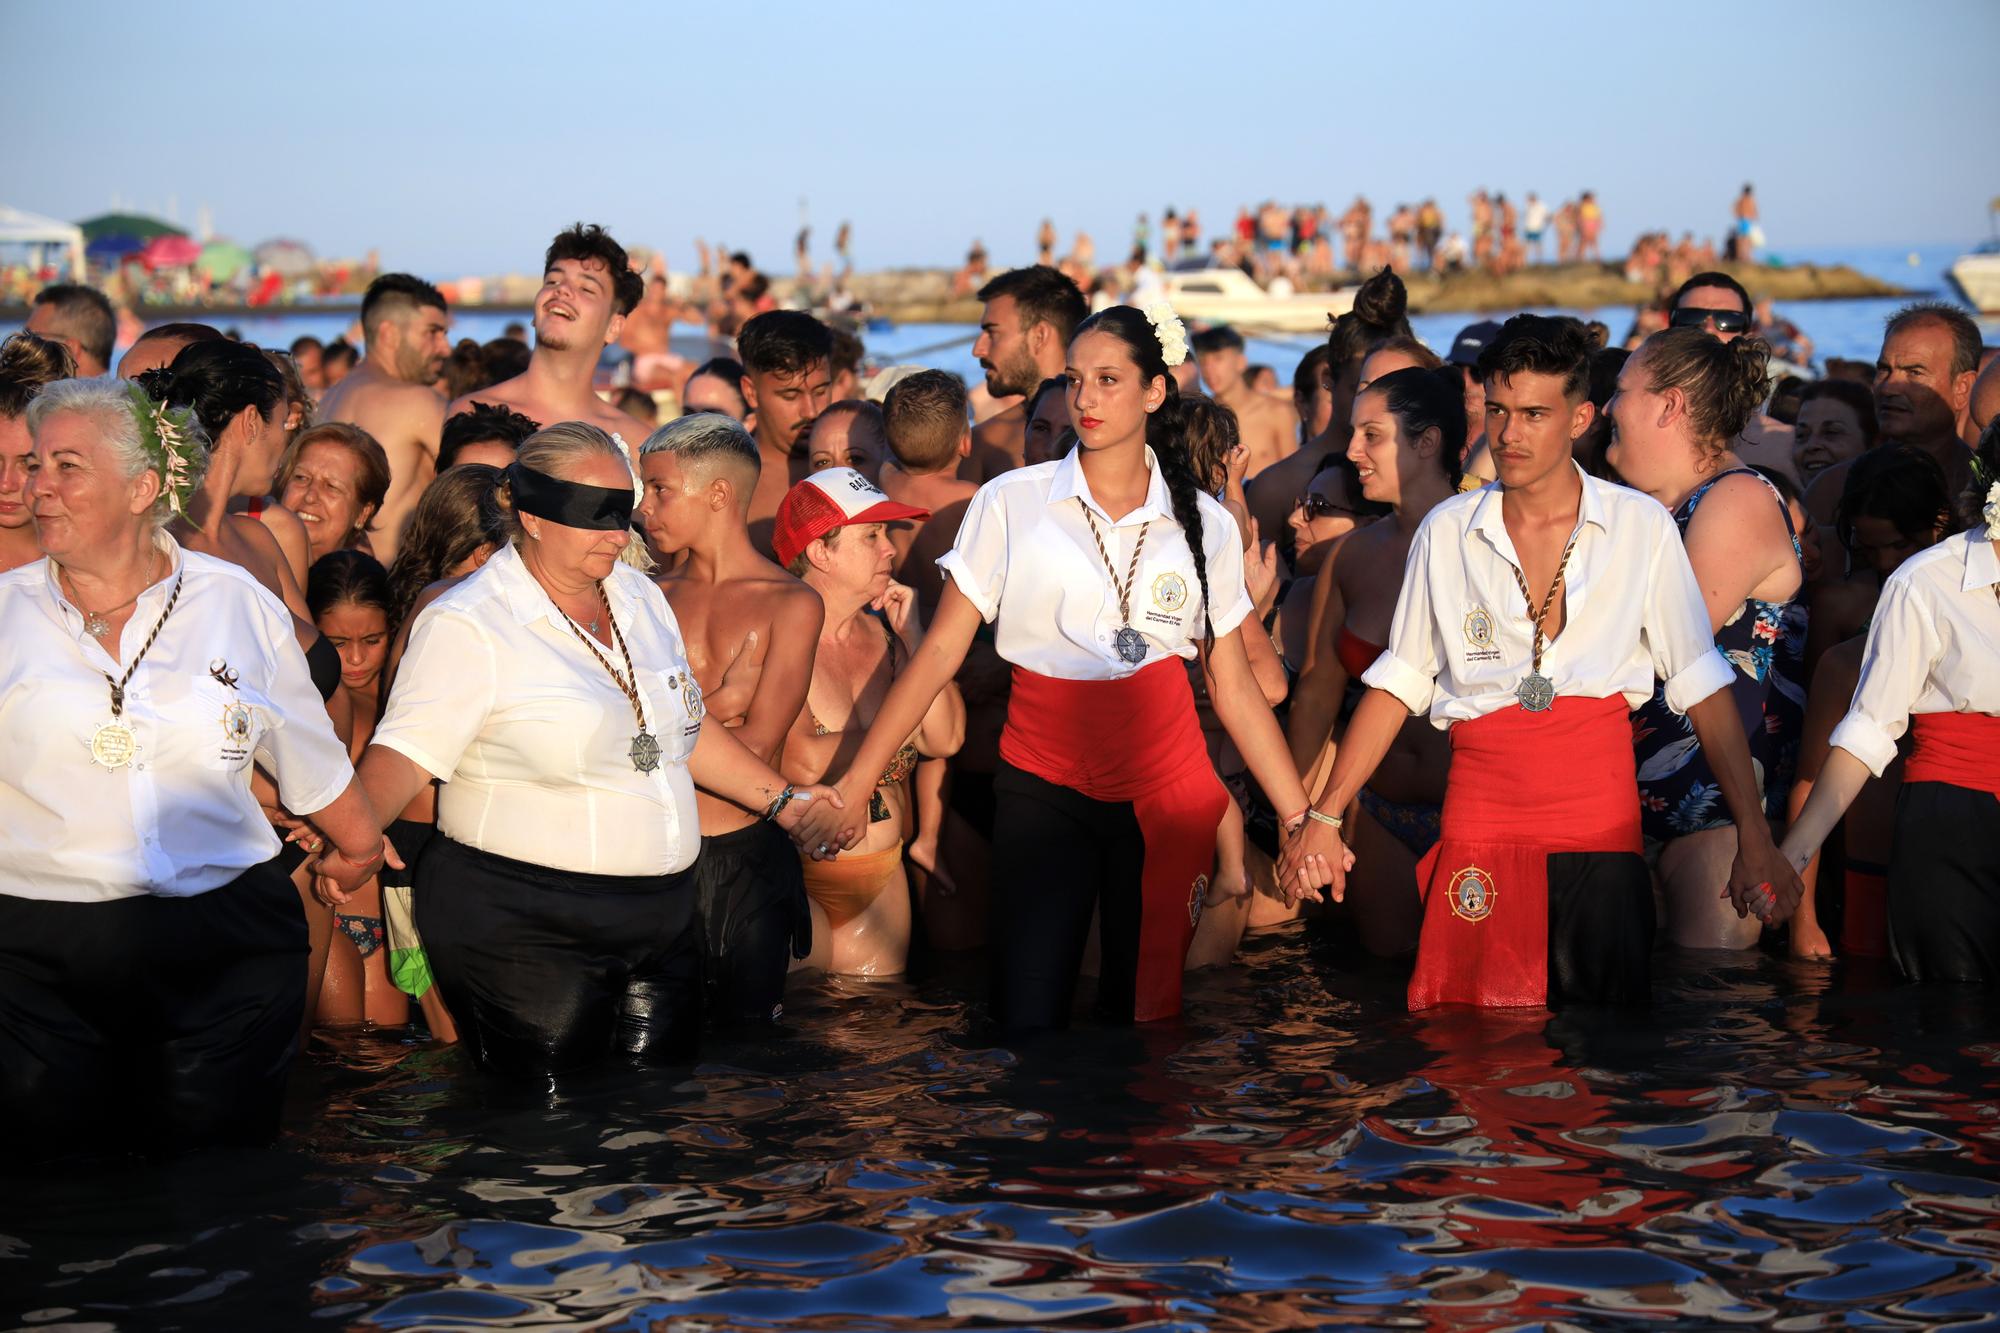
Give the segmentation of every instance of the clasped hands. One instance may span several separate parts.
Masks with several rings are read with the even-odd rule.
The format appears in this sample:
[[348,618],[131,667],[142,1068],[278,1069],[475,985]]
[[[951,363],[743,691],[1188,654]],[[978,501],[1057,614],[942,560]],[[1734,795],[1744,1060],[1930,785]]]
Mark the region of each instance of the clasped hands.
[[1344,900],[1345,878],[1355,863],[1354,853],[1341,836],[1340,830],[1301,811],[1280,824],[1281,845],[1275,879],[1288,908],[1306,900],[1319,902]]

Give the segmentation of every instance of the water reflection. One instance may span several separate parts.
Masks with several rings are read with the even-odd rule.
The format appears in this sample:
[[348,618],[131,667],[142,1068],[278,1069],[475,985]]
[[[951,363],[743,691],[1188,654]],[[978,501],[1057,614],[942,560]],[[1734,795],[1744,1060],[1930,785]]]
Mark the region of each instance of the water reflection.
[[1854,1319],[1928,1325],[2000,1321],[2000,1124],[1993,996],[1898,989],[1878,975],[1692,952],[1662,958],[1661,1002],[1651,1014],[1404,1014],[1394,974],[1346,968],[1293,933],[1258,941],[1238,970],[1194,979],[1184,1024],[1000,1047],[950,984],[826,986],[796,997],[788,1036],[713,1046],[698,1069],[601,1078],[552,1092],[494,1087],[469,1075],[457,1054],[364,1035],[320,1043],[296,1090],[289,1135],[274,1148],[154,1166],[16,1164],[27,1173],[0,1201],[0,1326],[45,1328],[274,1327],[310,1322],[354,1328],[728,1327],[897,1329],[1008,1324],[1071,1328],[1487,1327],[1546,1320],[1587,1328],[1638,1316],[1671,1326],[1821,1327]]

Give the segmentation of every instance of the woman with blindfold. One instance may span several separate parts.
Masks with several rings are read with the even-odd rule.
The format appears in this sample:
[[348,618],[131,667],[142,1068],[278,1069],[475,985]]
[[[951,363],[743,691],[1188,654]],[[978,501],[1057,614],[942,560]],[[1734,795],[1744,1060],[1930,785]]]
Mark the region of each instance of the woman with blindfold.
[[[491,1072],[524,1077],[566,1072],[614,1057],[663,1064],[691,1057],[698,1028],[699,955],[692,868],[700,846],[696,782],[791,829],[821,788],[794,789],[721,727],[704,728],[704,706],[674,615],[654,582],[618,558],[632,539],[633,477],[624,449],[597,426],[566,421],[530,436],[505,474],[512,542],[420,614],[360,773],[375,810],[400,811],[427,782],[441,778],[437,829],[414,870],[415,918],[441,993],[474,1060]],[[322,880],[329,901],[345,897]]]

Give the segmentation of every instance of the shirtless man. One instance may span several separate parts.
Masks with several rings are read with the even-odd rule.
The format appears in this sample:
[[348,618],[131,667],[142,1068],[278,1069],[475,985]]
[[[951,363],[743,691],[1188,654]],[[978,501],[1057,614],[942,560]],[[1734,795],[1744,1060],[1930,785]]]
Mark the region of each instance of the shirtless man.
[[814,422],[830,403],[831,334],[825,325],[805,312],[784,310],[757,315],[744,324],[738,338],[738,351],[744,370],[740,391],[754,416],[754,428],[761,464],[749,510],[749,533],[759,552],[771,552],[773,523],[780,502],[793,483],[808,473],[808,441]]
[[1192,342],[1202,379],[1216,400],[1236,413],[1241,441],[1249,456],[1246,477],[1252,477],[1298,450],[1299,413],[1286,398],[1256,390],[1246,379],[1247,358],[1243,336],[1225,325],[1195,333]]
[[1026,418],[1025,401],[1043,380],[1063,373],[1068,340],[1088,312],[1088,306],[1076,283],[1053,267],[1039,265],[1005,272],[986,283],[977,293],[984,306],[973,352],[985,373],[987,391],[996,398],[1017,399],[1003,411],[984,419],[972,433],[972,453],[959,465],[960,478],[980,483],[1022,465]]
[[[1970,400],[1982,351],[1978,325],[1959,307],[1935,302],[1919,302],[1902,308],[1887,322],[1874,385],[1881,448],[1912,447],[1929,455],[1944,469],[1948,494],[1960,494],[1970,482],[1972,453],[1957,433],[1958,419]],[[1854,459],[1834,464],[1815,477],[1806,494],[1808,512],[1815,522],[1829,525]]]
[[323,395],[316,418],[323,422],[346,422],[364,429],[381,444],[389,460],[391,481],[371,538],[376,556],[386,563],[393,560],[406,519],[432,478],[445,414],[444,398],[432,387],[450,354],[446,300],[435,286],[408,274],[385,274],[372,281],[363,300],[361,314],[365,352],[360,365]]
[[626,318],[617,343],[632,355],[632,385],[645,393],[673,387],[687,375],[689,368],[685,360],[671,352],[670,337],[679,308],[669,295],[665,277],[657,275],[647,281],[642,299]]
[[[1725,343],[1757,331],[1755,308],[1746,289],[1732,277],[1720,272],[1703,272],[1690,277],[1670,300],[1669,326],[1703,328]],[[1736,452],[1745,464],[1774,468],[1798,486],[1803,484],[1792,458],[1792,429],[1761,410],[1753,416],[1736,443]]]
[[645,291],[641,277],[631,269],[625,250],[601,226],[580,223],[557,235],[545,254],[544,281],[532,307],[535,344],[527,370],[511,379],[464,396],[451,403],[449,416],[470,410],[475,400],[507,407],[544,426],[576,419],[598,426],[627,446],[636,464],[637,450],[629,441],[636,430],[633,418],[596,394],[592,381],[602,350],[620,338],[626,316],[635,308]]
[[[644,492],[638,515],[650,543],[664,555],[686,554],[673,571],[657,580],[671,605],[709,715],[770,764],[778,765],[787,732],[804,705],[823,614],[820,595],[764,557],[751,543],[746,516],[761,468],[759,447],[739,423],[720,413],[701,413],[677,419],[656,431],[642,446],[641,470]],[[790,962],[810,947],[810,916],[797,855],[787,837],[761,815],[704,791],[697,792],[703,850],[695,871],[710,1006],[727,1022],[775,1019]]]

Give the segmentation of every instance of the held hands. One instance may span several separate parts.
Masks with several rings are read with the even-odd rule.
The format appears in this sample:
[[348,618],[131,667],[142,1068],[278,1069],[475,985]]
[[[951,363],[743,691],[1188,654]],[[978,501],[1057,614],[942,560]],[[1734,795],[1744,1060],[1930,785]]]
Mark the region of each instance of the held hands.
[[399,870],[406,867],[387,835],[382,836],[381,846],[373,855],[356,860],[337,849],[327,848],[317,834],[313,834],[311,844],[300,843],[319,853],[308,864],[313,876],[313,893],[327,907],[338,907],[346,904],[364,883],[386,865]]
[[1331,901],[1344,901],[1345,876],[1354,864],[1354,853],[1342,840],[1338,830],[1323,822],[1306,818],[1302,813],[1288,829],[1277,867],[1277,882],[1288,906],[1295,906],[1302,900],[1325,902],[1328,896],[1321,890],[1330,890]]
[[829,822],[838,823],[844,802],[837,788],[830,784],[797,788],[793,798],[772,818],[778,827],[791,836],[802,852],[813,860],[831,859],[846,845],[822,831]]
[[1739,845],[1728,884],[1720,896],[1732,900],[1739,918],[1755,914],[1765,925],[1775,925],[1789,918],[1803,896],[1803,887],[1793,863],[1772,842],[1768,830],[1760,826],[1755,832],[1739,829]]

